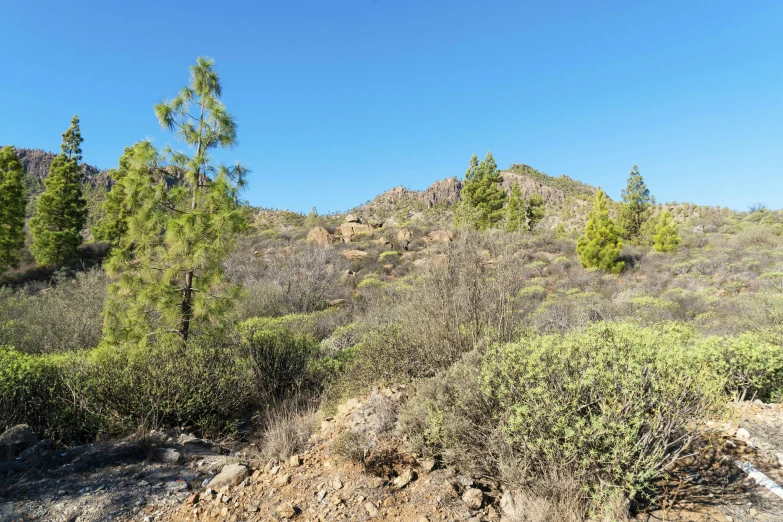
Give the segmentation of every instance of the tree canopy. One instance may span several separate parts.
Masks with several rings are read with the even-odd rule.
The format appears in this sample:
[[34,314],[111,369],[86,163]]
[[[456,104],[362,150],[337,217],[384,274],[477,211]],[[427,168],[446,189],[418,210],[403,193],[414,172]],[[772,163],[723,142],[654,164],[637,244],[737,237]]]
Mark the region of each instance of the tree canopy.
[[0,275],[11,268],[18,267],[25,238],[24,228],[25,218],[25,201],[24,170],[13,147],[7,146],[0,149]]

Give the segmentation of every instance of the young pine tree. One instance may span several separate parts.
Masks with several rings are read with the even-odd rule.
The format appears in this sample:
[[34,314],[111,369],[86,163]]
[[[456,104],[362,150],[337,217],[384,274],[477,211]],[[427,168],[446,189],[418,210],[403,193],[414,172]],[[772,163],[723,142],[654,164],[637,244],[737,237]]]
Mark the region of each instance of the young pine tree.
[[11,268],[18,267],[25,237],[24,229],[25,215],[25,204],[24,171],[13,147],[7,146],[0,149],[0,275]]
[[677,235],[676,228],[672,217],[669,211],[662,211],[659,216],[658,220],[656,224],[653,239],[653,247],[656,252],[673,252],[678,248],[681,242],[681,238]]
[[44,183],[45,187],[36,204],[36,214],[30,222],[30,229],[33,239],[31,250],[38,264],[63,264],[78,257],[78,248],[82,241],[81,233],[84,226],[87,214],[86,202],[82,193],[82,172],[80,167],[82,138],[80,132],[78,116],[74,116],[70,127],[63,135],[62,151],[51,163],[49,173]]
[[519,184],[515,183],[509,195],[508,202],[506,206],[505,217],[505,230],[508,232],[516,232],[527,229],[527,225],[525,211],[526,209]]
[[534,192],[528,200],[526,204],[525,211],[528,230],[533,231],[538,224],[543,218],[545,214],[545,203],[542,195]]
[[484,160],[479,164],[475,154],[471,157],[470,165],[466,173],[463,187],[460,194],[461,201],[455,213],[455,223],[458,227],[467,225],[478,230],[486,230],[498,224],[503,218],[503,210],[506,200],[506,194],[500,185],[502,179],[491,152],[488,152]]
[[636,165],[634,165],[629,175],[626,188],[622,192],[622,202],[619,214],[619,224],[624,230],[624,237],[627,239],[637,239],[640,237],[643,225],[649,218],[651,211],[651,207],[655,204],[655,199],[651,195]]
[[208,153],[215,148],[233,146],[236,142],[236,126],[220,100],[221,85],[211,60],[200,57],[191,69],[191,82],[173,100],[157,105],[154,110],[162,126],[174,132],[192,150],[192,155],[167,149],[161,154],[148,142],[139,143],[126,153],[118,171],[122,173],[112,191],[116,196],[110,199],[124,215],[124,222],[108,226],[109,236],[118,238],[105,264],[108,273],[119,279],[109,287],[109,297],[104,313],[104,339],[108,343],[131,342],[143,344],[161,337],[174,336],[185,345],[195,324],[202,329],[222,324],[227,311],[240,289],[227,283],[222,266],[233,247],[236,234],[248,226],[247,217],[238,199],[239,190],[244,184],[245,169],[238,165],[232,168],[214,165]]
[[624,261],[619,260],[622,247],[622,229],[609,218],[608,209],[608,199],[604,191],[599,188],[596,193],[594,201],[594,207],[589,213],[585,234],[578,239],[577,250],[582,265],[586,268],[596,268],[618,274],[624,266]]

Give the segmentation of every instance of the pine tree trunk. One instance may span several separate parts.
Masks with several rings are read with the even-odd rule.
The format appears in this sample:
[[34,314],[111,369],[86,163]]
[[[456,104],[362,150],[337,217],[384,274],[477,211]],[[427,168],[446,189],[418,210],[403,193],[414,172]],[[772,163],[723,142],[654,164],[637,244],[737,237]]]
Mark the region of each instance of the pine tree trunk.
[[181,306],[181,321],[179,331],[179,333],[184,343],[186,343],[188,338],[190,323],[192,308],[192,304],[191,300],[192,296],[192,288],[193,272],[191,271],[186,274],[185,281],[185,286],[183,292],[183,298]]

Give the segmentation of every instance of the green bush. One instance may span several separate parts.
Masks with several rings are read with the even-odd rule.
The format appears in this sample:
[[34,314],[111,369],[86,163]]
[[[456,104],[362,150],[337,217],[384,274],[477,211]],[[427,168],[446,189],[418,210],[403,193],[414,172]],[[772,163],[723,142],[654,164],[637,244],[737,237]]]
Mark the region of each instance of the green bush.
[[732,338],[709,337],[699,342],[694,352],[700,357],[715,371],[727,378],[726,389],[736,400],[742,400],[756,398],[767,401],[774,396],[780,397],[783,390],[783,347],[780,336],[773,333],[748,332]]
[[598,323],[579,333],[533,337],[514,343],[494,346],[474,362],[461,363],[429,381],[417,397],[410,401],[401,417],[401,431],[433,452],[463,465],[473,462],[483,472],[501,476],[508,484],[522,487],[541,478],[543,473],[559,473],[574,477],[590,489],[597,506],[618,487],[631,497],[644,491],[695,435],[695,422],[719,411],[724,378],[691,355],[692,332],[684,327],[668,325],[645,329],[629,324]]

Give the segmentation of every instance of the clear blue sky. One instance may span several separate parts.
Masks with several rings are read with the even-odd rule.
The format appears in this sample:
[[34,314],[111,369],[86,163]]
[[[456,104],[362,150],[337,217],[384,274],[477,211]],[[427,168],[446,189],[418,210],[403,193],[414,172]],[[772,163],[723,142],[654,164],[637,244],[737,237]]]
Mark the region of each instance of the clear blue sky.
[[731,1],[528,1],[393,0],[237,2],[150,2],[0,0],[2,65],[0,143],[55,150],[74,112],[82,119],[84,160],[103,168],[115,166],[124,147],[148,136],[161,145],[171,140],[155,121],[152,104],[172,96],[187,80],[189,67],[200,54],[214,58],[224,85],[224,102],[239,124],[239,146],[218,157],[226,161],[240,160],[253,170],[245,197],[255,205],[307,211],[314,205],[322,212],[351,208],[396,185],[422,190],[437,179],[463,174],[471,154],[492,151],[500,167],[524,162],[552,175],[564,174],[604,188],[617,199],[632,165],[637,164],[658,201],[685,201],[743,209],[759,200],[777,209],[783,205],[783,2],[777,0]]

